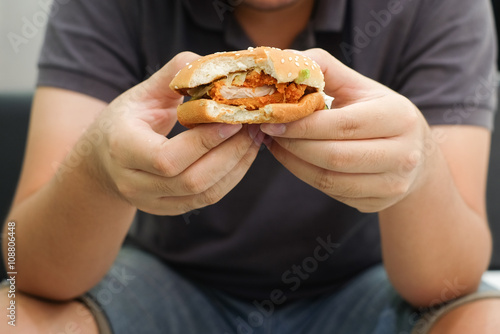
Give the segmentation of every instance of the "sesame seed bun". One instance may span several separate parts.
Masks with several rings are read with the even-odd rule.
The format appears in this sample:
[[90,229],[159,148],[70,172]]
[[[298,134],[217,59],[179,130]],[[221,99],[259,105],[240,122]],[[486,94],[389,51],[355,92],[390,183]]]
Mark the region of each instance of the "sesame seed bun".
[[238,106],[222,104],[206,98],[186,102],[178,107],[178,119],[181,124],[190,127],[200,123],[220,122],[227,123],[274,123],[288,122],[302,118],[319,109],[323,109],[325,104],[321,93],[324,88],[324,76],[318,64],[310,58],[288,51],[267,47],[258,47],[240,51],[215,53],[201,58],[189,64],[179,71],[168,87],[182,95],[189,95],[187,90],[209,84],[219,79],[227,77],[231,73],[258,70],[275,78],[278,84],[293,82],[310,87],[307,94],[302,97],[297,103],[282,103],[270,104],[256,110],[246,110],[245,106]]

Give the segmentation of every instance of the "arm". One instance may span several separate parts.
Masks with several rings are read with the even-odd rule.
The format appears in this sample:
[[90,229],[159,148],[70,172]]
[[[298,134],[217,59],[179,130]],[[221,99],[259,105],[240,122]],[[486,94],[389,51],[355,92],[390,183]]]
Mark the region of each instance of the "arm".
[[[134,209],[122,201],[105,194],[96,182],[89,182],[86,178],[83,158],[79,160],[79,164],[65,173],[60,172],[58,177],[54,176],[60,164],[75,145],[84,130],[90,126],[101,110],[107,107],[105,103],[87,96],[72,92],[54,88],[39,88],[36,93],[33,105],[28,138],[28,143],[22,173],[13,204],[7,219],[16,222],[18,272],[18,289],[52,298],[67,298],[69,292],[78,293],[82,286],[96,281],[97,277],[103,274],[117,252],[119,243],[125,234],[134,214]],[[106,206],[120,208],[117,210],[105,210]],[[110,239],[109,234],[115,229],[116,236]],[[98,232],[104,227],[109,229],[103,233]],[[82,268],[77,268],[77,263],[86,265]],[[54,290],[52,283],[59,287]],[[71,113],[66,109],[71,105]],[[91,277],[87,277],[92,272]]]
[[[436,128],[443,132],[438,136],[434,135],[421,113],[411,102],[387,88],[351,70],[322,50],[312,50],[307,53],[318,62],[324,71],[327,93],[336,97],[333,110],[321,110],[302,120],[284,125],[263,125],[261,130],[274,138],[270,151],[292,172],[301,179],[337,200],[366,212],[379,212],[384,262],[391,281],[402,296],[415,306],[427,306],[436,301],[459,296],[443,293],[447,282],[459,282],[460,295],[475,290],[489,261],[491,244],[484,206],[486,170],[489,145],[489,132],[482,129],[463,126]],[[470,165],[464,166],[466,160]]]
[[257,154],[263,135],[257,135],[254,127],[240,132],[241,125],[205,125],[182,133],[169,140],[165,136],[176,122],[176,107],[182,98],[167,88],[174,74],[187,62],[199,57],[193,54],[184,53],[176,57],[151,78],[121,95],[108,106],[87,96],[52,88],[40,88],[36,96],[29,133],[28,146],[21,179],[8,220],[16,221],[18,290],[53,299],[68,299],[80,294],[98,282],[110,267],[124,239],[136,209],[156,214],[175,215],[216,202],[239,182]]
[[483,273],[487,269],[490,259],[492,244],[486,214],[485,195],[490,139],[490,132],[484,128],[468,126],[437,126],[432,129],[440,135],[435,137],[433,152],[429,153],[426,181],[422,181],[422,187],[395,205],[379,213],[384,263],[391,280],[395,287],[406,299],[419,306],[426,306],[442,302],[475,291]]

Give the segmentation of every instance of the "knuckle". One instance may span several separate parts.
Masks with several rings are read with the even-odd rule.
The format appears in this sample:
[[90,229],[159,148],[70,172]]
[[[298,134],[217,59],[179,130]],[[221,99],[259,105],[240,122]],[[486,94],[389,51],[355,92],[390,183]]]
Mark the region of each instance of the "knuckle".
[[297,137],[300,138],[305,138],[311,134],[316,132],[317,130],[317,125],[315,126],[314,122],[308,117],[294,123],[295,128],[294,130],[298,133]]
[[198,207],[203,207],[211,205],[217,203],[221,198],[222,197],[219,191],[218,187],[211,187],[201,194],[200,194],[199,198],[199,202],[200,206]]
[[398,197],[402,196],[408,192],[410,184],[405,177],[404,177],[400,175],[393,175],[391,176],[386,178],[385,187],[384,186],[385,192],[384,197],[388,198],[390,197],[394,198],[394,197],[398,198]]
[[173,177],[179,175],[181,171],[175,159],[170,158],[163,153],[163,151],[158,149],[153,155],[152,162],[152,168],[161,175],[167,177]]
[[356,134],[359,128],[359,124],[353,116],[352,116],[348,113],[341,113],[337,121],[337,137],[340,139],[349,139],[355,137]]
[[216,203],[221,199],[221,195],[219,192],[218,187],[214,187],[207,189],[203,194],[203,200],[204,206],[211,205]]
[[322,191],[330,194],[335,187],[336,183],[330,172],[326,170],[322,170],[318,172],[313,181],[316,188]]
[[409,152],[407,152],[401,157],[400,161],[401,165],[400,164],[399,170],[402,175],[408,175],[419,165],[421,160],[422,154],[419,150],[413,150]]
[[405,180],[399,180],[401,181],[394,182],[390,188],[392,197],[396,197],[396,198],[400,197],[404,195],[408,192],[409,188],[409,182],[408,182]]
[[191,174],[184,177],[183,176],[182,182],[184,190],[189,194],[199,194],[203,193],[206,189],[205,183],[206,185],[206,183],[201,175],[191,175]]
[[203,153],[207,152],[213,149],[218,143],[213,141],[212,137],[210,136],[209,136],[200,135],[195,137],[196,139],[196,146],[202,154]]
[[353,160],[353,154],[348,150],[342,150],[341,145],[337,145],[334,143],[330,143],[325,155],[325,160],[326,168],[330,170],[344,170],[352,164]]
[[414,128],[418,124],[419,118],[419,112],[417,108],[408,100],[404,97],[399,97],[404,100],[404,101],[400,104],[406,106],[401,109],[400,115],[398,117],[402,125],[402,130],[407,131],[408,131]]
[[116,188],[123,198],[130,202],[133,202],[133,199],[137,197],[138,193],[138,192],[137,188],[128,183],[125,183],[121,182],[116,184]]

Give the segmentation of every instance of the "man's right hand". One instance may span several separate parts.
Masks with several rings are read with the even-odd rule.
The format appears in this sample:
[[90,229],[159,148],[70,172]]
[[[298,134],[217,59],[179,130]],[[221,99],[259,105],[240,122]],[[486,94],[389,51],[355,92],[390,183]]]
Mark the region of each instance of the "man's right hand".
[[93,139],[99,136],[103,137],[90,156],[90,171],[96,175],[101,183],[134,206],[145,212],[161,215],[177,215],[215,203],[230,191],[242,178],[257,155],[261,143],[264,136],[257,126],[247,126],[224,124],[205,124],[184,132],[170,139],[166,138],[176,121],[176,108],[182,101],[182,97],[169,89],[168,85],[176,73],[188,62],[195,61],[199,56],[192,53],[184,52],[175,57],[152,77],[121,95],[102,111],[80,140],[92,143]]
[[244,175],[256,156],[264,135],[256,126],[213,124],[202,125],[171,138],[165,138],[177,121],[176,108],[183,98],[167,87],[175,74],[187,62],[195,60],[198,56],[191,53],[184,53],[177,56],[149,79],[125,92],[108,105],[87,95],[52,87],[37,88],[32,110],[27,147],[21,176],[14,201],[7,219],[17,223],[16,233],[19,238],[17,256],[20,260],[16,269],[24,274],[17,284],[18,291],[55,300],[69,300],[93,287],[108,271],[120,249],[132,222],[137,208],[154,214],[177,215],[216,202],[234,187]]

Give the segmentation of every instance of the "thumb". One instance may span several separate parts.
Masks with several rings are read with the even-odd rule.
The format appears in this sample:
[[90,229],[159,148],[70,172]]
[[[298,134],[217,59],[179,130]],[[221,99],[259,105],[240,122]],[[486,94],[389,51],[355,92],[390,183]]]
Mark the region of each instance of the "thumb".
[[137,96],[142,95],[140,103],[143,107],[149,111],[144,119],[155,131],[164,135],[169,133],[177,121],[176,109],[179,104],[182,103],[183,97],[179,94],[169,88],[169,84],[178,72],[188,63],[201,57],[193,52],[183,52],[178,54],[149,78],[136,87],[141,94],[134,94]]
[[169,88],[169,84],[178,72],[189,63],[197,60],[200,56],[191,52],[180,52],[159,70],[143,83],[145,88],[149,93],[151,98],[167,102],[165,99],[178,101],[181,95],[175,92]]
[[188,62],[198,59],[200,56],[190,52],[182,52],[173,58],[159,70],[150,77],[141,83],[135,86],[119,97],[114,103],[117,110],[128,111],[133,110],[136,117],[145,122],[151,129],[160,134],[165,135],[169,133],[177,121],[176,108],[182,101],[183,97],[169,88],[169,84],[182,67]]
[[302,53],[317,62],[321,69],[325,77],[325,93],[335,98],[337,103],[348,104],[354,100],[358,100],[378,93],[386,88],[382,85],[371,79],[366,77],[345,65],[326,51],[322,49],[310,49]]

